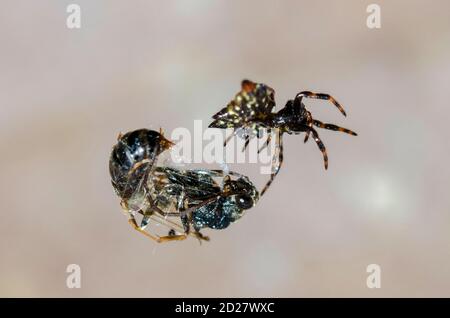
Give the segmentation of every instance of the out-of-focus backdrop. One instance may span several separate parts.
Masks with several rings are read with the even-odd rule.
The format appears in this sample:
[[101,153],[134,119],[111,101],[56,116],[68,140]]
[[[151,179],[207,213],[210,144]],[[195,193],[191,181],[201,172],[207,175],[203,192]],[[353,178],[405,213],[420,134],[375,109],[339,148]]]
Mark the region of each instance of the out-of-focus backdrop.
[[[295,1],[234,0],[230,1],[115,1],[48,1],[2,0],[0,14],[0,296],[144,296],[148,297],[307,296],[450,296],[450,181],[448,131],[450,91],[450,5],[448,1]],[[303,136],[288,136],[285,140],[285,160],[283,168],[266,196],[237,223],[222,231],[207,231],[213,241],[200,245],[194,240],[158,246],[130,228],[110,184],[108,157],[117,134],[141,127],[162,128],[169,134],[175,127],[193,128],[194,119],[206,122],[235,95],[244,77],[275,87],[279,107],[302,89],[332,93],[347,109],[347,119],[325,101],[307,101],[308,107],[317,118],[358,131],[358,138],[320,129],[330,157],[330,170],[324,171],[321,155],[313,141],[303,145]],[[71,2],[81,5],[81,29],[66,28],[66,8]],[[82,272],[81,289],[66,288],[67,264],[80,264]],[[366,267],[370,264],[381,265],[381,289],[366,288]],[[381,29],[368,29],[366,6],[374,2],[381,6]]]

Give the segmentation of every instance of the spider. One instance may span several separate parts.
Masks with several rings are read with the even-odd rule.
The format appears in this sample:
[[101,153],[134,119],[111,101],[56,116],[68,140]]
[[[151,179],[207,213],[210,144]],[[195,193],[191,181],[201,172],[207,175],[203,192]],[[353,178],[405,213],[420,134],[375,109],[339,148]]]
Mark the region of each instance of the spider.
[[[247,177],[234,172],[225,173],[221,170],[182,170],[173,168],[156,166],[156,162],[160,154],[171,147],[173,143],[165,138],[161,132],[144,129],[140,129],[119,136],[117,144],[113,147],[109,164],[112,183],[117,195],[121,198],[121,205],[129,217],[129,222],[135,230],[158,242],[164,242],[184,239],[191,235],[201,240],[210,240],[199,231],[203,228],[224,229],[241,217],[244,211],[254,206],[258,199],[259,195],[256,189]],[[168,235],[160,236],[153,234],[146,230],[151,219],[170,228]],[[135,214],[143,215],[139,226]],[[222,179],[220,183],[215,179]],[[194,232],[190,231],[193,226]]]
[[358,136],[354,131],[328,123],[324,123],[316,119],[314,119],[303,103],[303,98],[307,98],[320,99],[329,101],[336,106],[345,117],[347,115],[341,105],[331,95],[320,93],[315,93],[308,91],[303,91],[297,94],[293,100],[288,100],[284,108],[276,112],[272,112],[275,106],[274,89],[262,83],[255,83],[247,79],[242,81],[241,86],[241,91],[221,110],[212,117],[215,120],[208,126],[211,128],[233,128],[234,130],[232,134],[225,139],[224,146],[226,146],[229,140],[240,131],[244,131],[245,144],[243,150],[247,147],[252,136],[262,138],[261,129],[266,129],[268,134],[266,141],[258,151],[258,154],[271,143],[272,133],[274,129],[276,133],[275,152],[272,164],[272,173],[269,180],[261,191],[261,196],[265,193],[270,186],[277,175],[283,163],[283,133],[298,134],[305,132],[304,142],[307,142],[311,134],[319,149],[323,155],[325,169],[328,169],[328,157],[326,149],[314,126],[321,128],[343,132],[354,136]]

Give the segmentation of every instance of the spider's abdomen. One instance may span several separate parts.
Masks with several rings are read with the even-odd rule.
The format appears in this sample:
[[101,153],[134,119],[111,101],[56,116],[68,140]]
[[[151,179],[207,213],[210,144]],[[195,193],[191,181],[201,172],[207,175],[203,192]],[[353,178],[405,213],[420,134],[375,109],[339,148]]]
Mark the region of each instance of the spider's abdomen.
[[241,84],[241,91],[237,93],[233,100],[230,101],[226,107],[225,107],[213,116],[214,121],[208,126],[211,128],[233,128],[235,129],[246,125],[246,123],[254,121],[263,121],[272,111],[275,106],[274,96],[275,92],[271,87],[261,83],[257,83],[247,80],[243,80]]

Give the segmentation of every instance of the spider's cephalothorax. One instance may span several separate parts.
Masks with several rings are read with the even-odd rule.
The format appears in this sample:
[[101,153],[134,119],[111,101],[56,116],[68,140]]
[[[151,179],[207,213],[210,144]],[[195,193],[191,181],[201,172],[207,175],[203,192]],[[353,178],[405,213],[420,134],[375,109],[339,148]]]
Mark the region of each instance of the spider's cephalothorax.
[[241,90],[227,106],[213,116],[214,121],[208,126],[212,128],[233,128],[234,132],[225,141],[224,146],[240,130],[248,131],[244,135],[245,141],[244,150],[249,143],[251,137],[255,134],[258,138],[262,137],[259,133],[260,129],[267,129],[268,135],[266,142],[258,151],[259,152],[269,145],[271,138],[271,130],[276,129],[276,145],[277,160],[274,161],[273,171],[270,179],[261,192],[262,196],[269,187],[278,173],[283,161],[283,148],[282,137],[283,133],[293,134],[306,133],[305,140],[306,143],[311,133],[314,140],[323,154],[325,170],[328,166],[328,158],[326,149],[314,127],[314,126],[331,130],[344,132],[356,136],[356,133],[348,129],[314,119],[303,103],[303,98],[310,98],[327,100],[333,103],[341,112],[345,116],[347,115],[341,105],[331,96],[327,94],[315,93],[308,91],[304,91],[297,94],[294,99],[287,102],[284,108],[276,112],[272,112],[275,106],[274,95],[274,90],[265,84],[258,84],[248,80],[243,80]]

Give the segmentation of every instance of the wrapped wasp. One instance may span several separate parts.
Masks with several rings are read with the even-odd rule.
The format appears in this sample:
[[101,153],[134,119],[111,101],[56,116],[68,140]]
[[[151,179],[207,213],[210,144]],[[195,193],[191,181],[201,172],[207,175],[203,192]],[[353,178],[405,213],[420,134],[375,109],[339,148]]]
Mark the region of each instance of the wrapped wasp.
[[307,142],[311,133],[313,138],[323,155],[325,169],[328,169],[328,157],[326,149],[314,126],[331,130],[343,132],[351,135],[356,136],[356,133],[348,129],[314,119],[303,103],[304,98],[320,99],[329,101],[337,107],[344,116],[347,116],[341,105],[331,96],[327,94],[304,91],[297,94],[293,100],[288,100],[284,108],[277,112],[273,112],[275,105],[275,91],[270,87],[261,83],[255,83],[249,80],[243,80],[241,84],[241,91],[221,110],[213,116],[214,121],[208,126],[211,128],[231,128],[235,131],[225,140],[224,145],[234,136],[241,132],[241,137],[245,138],[244,151],[253,135],[262,138],[261,129],[266,129],[269,134],[263,146],[258,150],[258,154],[271,143],[271,131],[275,130],[276,134],[275,151],[274,159],[272,162],[272,173],[270,178],[261,192],[261,196],[266,192],[275,178],[279,171],[283,162],[283,142],[282,137],[284,133],[293,134],[306,133],[304,142]]
[[[158,156],[174,144],[161,134],[153,130],[141,129],[119,136],[117,144],[113,148],[110,158],[109,167],[113,186],[117,194],[121,199],[121,205],[129,217],[129,222],[134,228],[148,237],[158,242],[164,242],[185,239],[190,235],[202,240],[210,240],[199,231],[204,228],[223,229],[239,219],[245,211],[255,205],[259,197],[258,191],[247,177],[233,172],[226,173],[221,170],[197,170],[179,169],[157,165]],[[157,223],[165,225],[170,228],[168,235],[161,236],[147,232],[147,227],[152,220]],[[139,224],[136,218],[138,214],[142,218]]]

